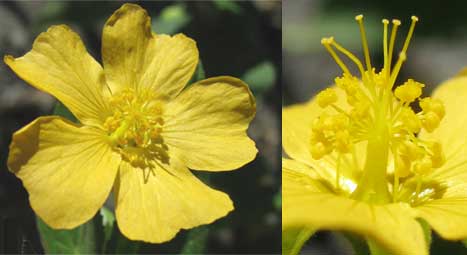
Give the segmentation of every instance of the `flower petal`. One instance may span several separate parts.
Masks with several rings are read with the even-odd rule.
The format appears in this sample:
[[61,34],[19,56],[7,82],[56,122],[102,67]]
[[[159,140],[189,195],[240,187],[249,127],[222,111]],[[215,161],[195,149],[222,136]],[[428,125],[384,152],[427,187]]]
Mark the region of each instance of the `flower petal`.
[[150,18],[145,10],[136,4],[125,4],[106,21],[102,37],[102,52],[106,78],[113,92],[129,87],[133,88],[142,87],[153,89],[161,96],[174,97],[182,90],[193,74],[198,62],[198,51],[195,42],[181,33],[172,37],[167,35],[156,35],[151,32]]
[[41,117],[24,127],[13,135],[8,162],[8,168],[22,180],[24,186],[28,192],[31,205],[35,212],[49,225],[55,228],[73,228],[92,218],[108,196],[115,178],[120,160],[119,155],[113,152],[109,146],[103,142],[102,135],[94,129],[83,127],[78,127],[64,119],[56,117]]
[[122,163],[116,183],[116,214],[118,225],[123,234],[130,239],[156,243],[164,242],[173,238],[180,229],[187,229],[210,223],[219,218],[223,217],[233,209],[232,202],[226,194],[210,188],[197,179],[190,171],[174,159],[170,159],[170,166],[160,165],[151,170],[147,169],[135,168],[126,162]]
[[52,95],[62,102],[82,123],[90,125],[98,125],[104,121],[109,111],[109,109],[104,98],[109,92],[102,68],[88,53],[79,36],[68,27],[64,25],[50,27],[46,32],[40,34],[34,42],[32,50],[22,57],[17,58],[7,55],[4,59],[5,63],[20,77],[31,85]]
[[427,255],[428,251],[425,241],[423,231],[418,222],[412,217],[413,213],[410,207],[404,204],[372,205],[332,193],[319,179],[314,179],[312,175],[303,173],[304,169],[296,171],[291,168],[283,168],[283,175],[282,179],[283,189],[283,228],[304,227],[325,230],[339,230],[352,232],[375,241],[380,245],[395,254]]
[[440,199],[436,199],[428,202],[416,208],[419,217],[425,219],[438,234],[445,239],[454,240],[461,240],[467,238],[467,199],[464,194],[467,190],[467,186],[465,186],[463,191],[464,195],[455,197],[444,197]]
[[238,168],[254,159],[257,152],[254,142],[247,136],[246,131],[250,122],[253,118],[256,110],[255,101],[247,85],[236,78],[224,76],[204,80],[194,84],[185,90],[166,106],[166,122],[163,127],[162,136],[167,145],[177,154],[178,154],[188,167],[193,169],[215,171],[230,170]]
[[439,126],[433,133],[421,132],[419,137],[423,139],[429,140],[433,139],[438,140],[441,144],[446,156],[446,163],[429,177],[449,186],[458,185],[462,185],[466,183],[467,177],[467,116],[465,113],[467,110],[467,105],[465,101],[467,97],[467,76],[458,76],[443,83],[437,88],[433,94],[433,98],[441,99],[444,105],[446,114]]

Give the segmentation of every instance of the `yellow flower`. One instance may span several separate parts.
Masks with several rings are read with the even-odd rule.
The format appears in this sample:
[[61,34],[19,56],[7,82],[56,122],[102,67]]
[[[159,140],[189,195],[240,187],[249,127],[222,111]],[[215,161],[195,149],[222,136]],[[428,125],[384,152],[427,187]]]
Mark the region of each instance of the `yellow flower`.
[[[336,79],[335,93],[338,100],[329,100],[327,104],[321,104],[319,96],[307,103],[286,107],[283,111],[283,147],[290,159],[283,159],[283,232],[292,229],[318,229],[350,231],[387,250],[392,254],[410,255],[427,254],[428,248],[419,219],[425,220],[441,237],[451,240],[467,239],[467,118],[465,114],[467,94],[467,75],[460,75],[444,83],[428,98],[420,98],[423,84],[410,79],[394,90],[394,85],[407,51],[417,18],[413,17],[409,32],[395,66],[391,64],[396,33],[400,21],[394,20],[390,39],[388,44],[388,20],[383,20],[384,28],[383,39],[384,65],[379,74],[372,68],[361,14],[357,18],[361,30],[365,59],[365,66],[352,54],[331,38],[322,39],[323,44],[343,70],[343,76]],[[337,53],[347,56],[355,63],[360,72],[359,79],[352,74]],[[411,108],[411,102],[420,106],[420,111]]]
[[234,208],[228,195],[208,187],[195,177],[188,168],[209,171],[233,170],[254,159],[257,151],[254,143],[245,133],[255,113],[255,101],[246,84],[236,78],[224,76],[203,80],[185,88],[198,63],[198,51],[194,41],[182,34],[173,36],[152,34],[148,13],[138,5],[125,4],[106,21],[102,36],[102,49],[103,67],[89,55],[78,35],[65,25],[53,26],[37,37],[31,51],[19,58],[5,56],[5,62],[20,77],[31,85],[56,97],[76,116],[80,123],[76,124],[57,116],[41,117],[14,133],[7,165],[22,181],[29,194],[31,206],[44,221],[53,228],[68,229],[73,228],[89,220],[103,204],[113,187],[118,225],[123,234],[131,239],[157,243],[171,240],[179,230],[210,223],[230,212]]

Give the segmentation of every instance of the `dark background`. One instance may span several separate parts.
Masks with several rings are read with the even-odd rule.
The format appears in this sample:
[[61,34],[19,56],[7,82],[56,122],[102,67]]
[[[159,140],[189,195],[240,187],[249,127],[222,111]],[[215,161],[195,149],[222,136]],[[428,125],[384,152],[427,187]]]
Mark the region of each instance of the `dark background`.
[[[420,17],[407,54],[407,59],[402,68],[398,80],[399,85],[410,77],[427,85],[423,93],[428,96],[439,83],[452,77],[467,65],[467,1],[403,0],[296,0],[294,1],[284,1],[283,10],[283,104],[287,105],[305,102],[320,90],[332,84],[335,78],[343,73],[319,41],[324,37],[334,36],[336,40],[362,60],[363,56],[359,29],[354,17],[359,14],[363,14],[373,65],[379,70],[383,62],[382,42],[383,30],[382,19],[400,19],[402,23],[399,29],[394,52],[400,51],[409,27],[412,14]],[[319,232],[309,240],[302,251],[303,254],[318,254],[322,255],[341,254],[353,254],[352,248],[342,233]],[[431,254],[467,254],[467,250],[461,242],[446,242],[435,235],[431,247]]]
[[[281,103],[281,1],[206,2],[138,2],[152,17],[154,31],[169,33],[182,32],[196,41],[207,77],[230,75],[246,79],[257,98],[257,115],[249,130],[250,135],[256,142],[259,152],[258,157],[251,163],[237,171],[210,174],[210,185],[229,194],[235,204],[235,210],[227,216],[209,225],[209,234],[206,245],[206,253],[279,253],[281,244],[280,183],[280,126],[279,122]],[[28,203],[28,196],[20,181],[7,170],[6,161],[12,133],[39,116],[52,114],[55,99],[29,86],[21,80],[2,62],[0,66],[0,253],[31,253],[36,254],[44,252],[39,236],[35,216]],[[80,35],[90,53],[100,62],[100,44],[102,27],[105,21],[124,2],[92,2],[2,1],[0,5],[0,55],[10,54],[17,57],[29,51],[36,36],[53,24],[67,24]],[[144,253],[179,253],[187,237],[187,231],[181,231],[172,242],[159,245],[140,243],[128,243],[134,247],[123,253],[135,252]],[[115,228],[112,238],[121,234]]]

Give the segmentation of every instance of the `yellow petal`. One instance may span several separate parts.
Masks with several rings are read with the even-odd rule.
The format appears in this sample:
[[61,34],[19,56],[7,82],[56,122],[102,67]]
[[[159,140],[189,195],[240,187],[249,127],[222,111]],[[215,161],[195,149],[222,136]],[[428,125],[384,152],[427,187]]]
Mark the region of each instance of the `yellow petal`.
[[162,136],[172,152],[178,154],[188,167],[194,169],[215,171],[230,170],[238,168],[254,159],[257,152],[254,142],[247,136],[246,131],[250,122],[253,118],[256,110],[255,101],[247,85],[236,78],[224,76],[204,80],[194,84],[185,90],[176,98],[167,105],[166,122],[163,128]]
[[119,155],[113,152],[109,146],[103,142],[102,134],[93,129],[85,127],[78,127],[66,120],[56,117],[41,117],[19,130],[13,135],[8,162],[9,169],[19,177],[28,192],[31,205],[35,212],[50,226],[56,228],[72,228],[83,223],[92,218],[108,196],[115,178],[120,160]]
[[22,57],[17,58],[7,55],[4,59],[5,63],[20,77],[31,85],[52,95],[62,102],[81,122],[90,125],[98,125],[103,122],[108,113],[108,107],[105,102],[104,95],[110,93],[105,81],[104,74],[101,66],[88,53],[79,36],[68,27],[64,25],[50,27],[46,32],[40,34],[34,42],[32,50]]
[[423,131],[419,135],[421,139],[432,140],[430,139],[438,140],[441,144],[446,157],[446,161],[444,165],[438,169],[436,169],[430,177],[448,186],[467,184],[467,124],[467,116],[465,113],[467,110],[466,97],[467,99],[467,76],[458,76],[443,83],[437,88],[433,94],[433,98],[440,99],[444,105],[446,113],[438,128],[431,133]]
[[191,172],[175,159],[171,157],[169,166],[157,165],[153,170],[136,168],[125,162],[122,163],[116,183],[116,216],[119,227],[123,234],[130,239],[156,243],[164,242],[173,238],[180,229],[187,229],[210,223],[219,218],[223,217],[233,209],[232,202],[226,194],[210,188],[197,179]]
[[174,97],[182,90],[193,74],[198,62],[198,51],[195,42],[182,34],[173,36],[161,35],[156,35],[151,32],[150,19],[146,11],[136,4],[125,4],[107,20],[103,31],[102,42],[102,50],[106,79],[114,92],[127,87],[135,88],[142,87],[153,89],[161,96]]
[[436,199],[428,202],[416,208],[418,213],[418,216],[426,220],[437,233],[444,239],[457,240],[467,239],[467,199],[464,194],[467,190],[467,186],[463,186],[463,196],[444,197],[440,199]]
[[305,104],[299,104],[286,107],[282,110],[282,144],[285,151],[290,157],[303,162],[313,162],[311,155],[310,148],[311,126],[314,119],[319,116],[319,115],[322,110],[313,99]]
[[428,254],[422,228],[413,217],[414,213],[411,208],[404,204],[373,205],[336,195],[323,185],[321,180],[313,178],[312,175],[304,173],[302,168],[297,171],[287,167],[283,172],[282,182],[283,186],[283,214],[282,218],[283,228],[306,227],[321,230],[330,230],[349,231],[370,239],[375,240],[378,244],[387,249],[393,254],[406,255],[404,254],[423,255]]

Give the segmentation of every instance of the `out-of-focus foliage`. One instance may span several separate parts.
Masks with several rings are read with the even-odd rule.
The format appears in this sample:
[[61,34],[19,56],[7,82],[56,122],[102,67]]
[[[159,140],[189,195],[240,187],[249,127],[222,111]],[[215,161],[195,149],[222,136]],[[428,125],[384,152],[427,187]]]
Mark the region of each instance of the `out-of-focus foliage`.
[[256,94],[260,94],[263,93],[272,87],[276,81],[276,75],[274,67],[272,63],[268,61],[266,61],[255,66],[250,69],[243,75],[242,80],[245,81]]
[[[199,49],[201,62],[191,82],[207,77],[227,75],[248,79],[257,100],[257,116],[249,130],[260,152],[255,161],[236,171],[217,173],[208,180],[202,172],[194,173],[213,187],[229,194],[234,202],[235,210],[227,216],[207,226],[179,233],[176,238],[167,243],[156,245],[128,240],[120,232],[112,214],[114,203],[112,197],[107,201],[105,207],[88,223],[72,230],[54,231],[36,219],[29,206],[26,193],[21,184],[6,168],[6,157],[12,133],[39,116],[55,113],[76,121],[63,105],[55,103],[54,99],[32,88],[16,77],[4,64],[0,65],[0,142],[0,241],[0,253],[38,253],[47,252],[66,253],[74,251],[93,253],[157,254],[164,253],[280,253],[280,212],[277,208],[278,193],[280,189],[280,131],[279,112],[281,96],[280,84],[281,76],[281,26],[277,21],[281,14],[281,1],[246,1],[242,2],[228,1],[201,2],[167,1],[138,2],[151,15],[154,32],[172,34],[183,33],[195,40]],[[81,36],[88,50],[96,59],[100,61],[101,30],[107,17],[122,5],[124,1],[91,2],[67,1],[0,2],[0,26],[11,28],[0,32],[0,53],[20,56],[29,50],[35,37],[50,26],[56,24],[67,24]],[[81,246],[84,240],[87,246]]]

